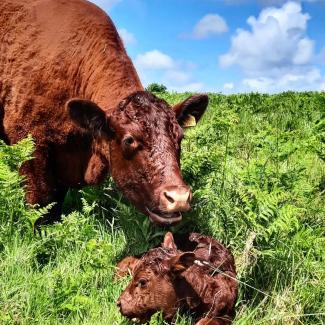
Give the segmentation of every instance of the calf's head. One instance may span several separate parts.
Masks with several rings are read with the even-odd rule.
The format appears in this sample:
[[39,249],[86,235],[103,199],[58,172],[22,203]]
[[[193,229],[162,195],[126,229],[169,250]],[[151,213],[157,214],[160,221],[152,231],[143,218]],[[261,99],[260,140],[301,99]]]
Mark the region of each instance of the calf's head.
[[181,212],[189,211],[192,194],[189,187],[184,183],[180,169],[180,147],[183,136],[183,127],[195,123],[200,119],[208,104],[208,97],[204,95],[192,96],[172,108],[164,101],[147,92],[137,92],[127,97],[116,108],[107,110],[108,113],[91,101],[78,99],[72,99],[67,104],[67,110],[72,120],[79,126],[92,134],[96,142],[96,149],[104,159],[115,182],[127,199],[154,222],[158,224],[171,224],[182,220]]
[[195,259],[195,254],[191,252],[182,252],[178,251],[172,237],[171,233],[167,233],[162,247],[153,249],[148,252],[140,259],[129,267],[133,277],[131,282],[121,295],[117,303],[122,314],[130,319],[140,322],[146,322],[156,311],[161,311],[166,320],[171,320],[180,306],[180,302],[175,283],[185,270],[193,264]]

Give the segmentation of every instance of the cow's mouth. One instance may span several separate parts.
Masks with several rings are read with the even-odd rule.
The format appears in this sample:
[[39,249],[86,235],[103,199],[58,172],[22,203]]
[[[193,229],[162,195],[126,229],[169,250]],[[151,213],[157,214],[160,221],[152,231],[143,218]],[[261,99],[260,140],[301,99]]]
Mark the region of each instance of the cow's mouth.
[[182,219],[182,215],[180,212],[166,213],[160,213],[154,212],[146,208],[146,210],[151,221],[156,224],[163,225],[171,225],[180,222]]

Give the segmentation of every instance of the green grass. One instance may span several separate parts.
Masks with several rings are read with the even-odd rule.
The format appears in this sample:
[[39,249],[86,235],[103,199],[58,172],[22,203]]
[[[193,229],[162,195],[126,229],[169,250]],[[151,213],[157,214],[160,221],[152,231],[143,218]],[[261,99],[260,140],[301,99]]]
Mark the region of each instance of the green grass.
[[[324,205],[325,175],[324,160],[325,120],[325,93],[287,93],[276,95],[249,94],[226,96],[211,93],[209,109],[197,127],[188,130],[182,146],[182,168],[185,179],[192,186],[194,193],[193,211],[185,216],[183,222],[171,230],[178,233],[194,230],[213,236],[231,248],[236,258],[240,288],[235,324],[325,324],[325,209]],[[141,253],[160,242],[165,230],[151,225],[147,218],[138,213],[124,201],[110,180],[100,187],[70,192],[65,202],[63,222],[47,228],[41,236],[34,236],[32,224],[46,209],[39,210],[27,208],[17,168],[32,153],[32,140],[28,139],[11,148],[0,143],[0,324],[127,324],[114,304],[128,279],[116,282],[113,277],[116,262],[124,256]],[[176,103],[188,95],[164,93],[163,97],[170,103]],[[191,324],[190,315],[177,317],[176,325]],[[158,313],[151,320],[151,324],[164,324]]]

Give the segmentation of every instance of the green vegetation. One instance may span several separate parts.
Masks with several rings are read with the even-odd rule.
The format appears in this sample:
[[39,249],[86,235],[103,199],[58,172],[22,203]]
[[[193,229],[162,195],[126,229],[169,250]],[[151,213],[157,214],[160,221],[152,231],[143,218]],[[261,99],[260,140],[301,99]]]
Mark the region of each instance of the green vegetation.
[[[174,233],[195,230],[215,237],[231,248],[236,257],[240,290],[235,324],[325,324],[325,209],[324,205],[325,175],[324,161],[325,123],[325,93],[288,93],[271,96],[256,94],[225,96],[211,93],[208,111],[197,127],[188,130],[182,146],[182,167],[185,179],[192,186],[194,193],[193,211],[184,217],[184,222],[173,228]],[[141,253],[159,242],[165,230],[151,225],[147,218],[138,213],[123,200],[110,180],[101,187],[70,192],[65,203],[63,222],[46,228],[40,236],[33,233],[33,223],[45,210],[27,208],[24,202],[21,180],[16,170],[19,165],[32,154],[32,140],[28,139],[11,148],[0,143],[0,324],[129,324],[118,312],[115,302],[127,280],[116,282],[113,278],[115,263],[125,255]],[[161,93],[172,105],[188,95]],[[190,324],[190,316],[179,316],[175,324],[182,325]],[[158,313],[152,319],[150,324],[164,324]]]
[[152,83],[150,84],[146,87],[147,92],[148,91],[156,94],[162,93],[166,93],[167,91],[167,87],[165,85],[156,83]]

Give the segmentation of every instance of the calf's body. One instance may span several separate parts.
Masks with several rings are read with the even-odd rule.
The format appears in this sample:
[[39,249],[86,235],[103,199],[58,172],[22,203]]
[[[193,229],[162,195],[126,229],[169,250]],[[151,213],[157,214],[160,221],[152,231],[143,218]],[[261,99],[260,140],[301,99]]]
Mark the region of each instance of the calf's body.
[[238,286],[236,279],[236,271],[233,256],[228,250],[213,238],[194,233],[190,235],[189,240],[195,244],[192,252],[183,252],[178,250],[175,244],[171,233],[167,233],[162,247],[153,249],[146,253],[142,258],[138,259],[128,257],[118,264],[118,273],[120,277],[129,268],[133,277],[131,282],[119,298],[118,302],[122,315],[143,322],[149,319],[154,312],[161,311],[166,320],[172,320],[179,308],[189,310],[195,314],[198,320],[198,325],[208,324],[213,325],[223,325],[230,324],[234,314],[234,307],[237,297]]

